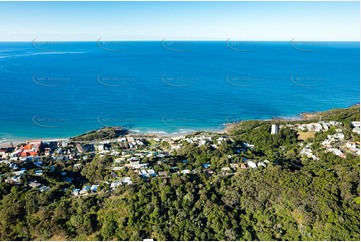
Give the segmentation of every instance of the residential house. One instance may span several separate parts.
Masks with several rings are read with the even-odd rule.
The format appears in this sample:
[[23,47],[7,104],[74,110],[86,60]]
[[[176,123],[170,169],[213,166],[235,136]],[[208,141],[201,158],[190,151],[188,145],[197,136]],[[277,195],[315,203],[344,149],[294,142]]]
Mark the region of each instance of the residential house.
[[140,170],[139,173],[143,178],[149,178],[149,173],[148,175],[147,171],[143,170]]
[[248,162],[247,160],[247,163],[248,167],[255,168],[257,168],[257,166],[254,162],[249,160]]
[[132,183],[132,181],[130,177],[126,177],[122,178],[121,182],[126,185],[131,185]]
[[168,178],[168,173],[165,171],[159,171],[158,173],[160,178]]
[[203,164],[203,168],[207,169],[210,168],[211,165],[207,163],[205,164]]
[[230,165],[230,169],[231,167],[234,171],[235,170],[239,168],[239,165],[236,163],[231,163]]
[[231,168],[229,167],[225,167],[221,168],[221,173],[222,175],[226,175],[230,174]]
[[77,196],[78,196],[80,191],[82,190],[78,188],[74,188],[74,190],[73,188],[71,194]]
[[49,148],[45,148],[44,153],[45,156],[49,156],[51,153],[51,149]]
[[36,181],[32,181],[28,183],[28,187],[29,186],[33,188],[35,188],[41,186],[41,183],[40,183]]
[[271,134],[276,134],[279,132],[279,128],[280,129],[278,124],[272,124],[271,129]]
[[244,143],[244,145],[248,148],[253,148],[256,147],[252,144]]
[[93,185],[90,187],[90,191],[93,192],[97,192],[97,188],[98,190],[99,185]]
[[0,150],[0,158],[7,158],[7,152],[4,150]]
[[122,185],[122,181],[117,180],[117,181],[112,182],[110,186],[111,189],[114,189],[119,186]]
[[155,177],[156,176],[156,172],[154,170],[150,169],[151,170],[147,170],[147,172],[151,177]]
[[90,191],[91,187],[92,186],[87,185],[85,186],[84,186],[82,190],[78,193],[83,194],[84,194]]
[[40,188],[39,186],[39,191],[42,192],[44,192],[50,189],[50,187],[46,186],[41,186]]
[[35,174],[33,175],[38,176],[42,176],[43,175],[43,171],[39,169],[40,170],[35,170],[34,172]]
[[187,170],[182,170],[181,173],[184,174],[190,174],[191,172],[192,171],[185,169]]
[[6,181],[4,182],[11,183],[17,184],[17,185],[21,183],[21,176],[19,175],[15,175],[10,177],[4,180]]
[[20,156],[22,157],[33,156],[37,156],[41,146],[41,141],[31,141],[33,142],[29,142],[25,145],[20,148],[21,151]]
[[221,137],[216,140],[218,145],[221,145],[223,143],[221,142],[226,142],[227,140],[227,138],[225,137]]

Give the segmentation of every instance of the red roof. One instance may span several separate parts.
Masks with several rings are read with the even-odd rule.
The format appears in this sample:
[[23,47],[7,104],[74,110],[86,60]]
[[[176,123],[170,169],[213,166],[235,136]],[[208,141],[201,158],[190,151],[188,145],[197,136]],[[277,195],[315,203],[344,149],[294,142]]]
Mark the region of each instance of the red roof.
[[36,151],[31,151],[29,152],[21,152],[21,154],[19,154],[23,157],[32,156],[34,156],[38,154]]

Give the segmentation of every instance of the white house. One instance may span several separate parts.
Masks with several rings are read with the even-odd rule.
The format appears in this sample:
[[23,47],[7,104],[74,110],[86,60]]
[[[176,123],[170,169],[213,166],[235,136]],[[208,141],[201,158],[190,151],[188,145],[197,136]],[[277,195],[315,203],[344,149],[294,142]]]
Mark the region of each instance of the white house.
[[40,188],[39,186],[39,191],[42,192],[44,192],[50,189],[50,187],[46,186],[41,186]]
[[72,189],[72,190],[71,194],[77,196],[78,196],[81,189],[77,188],[76,188]]
[[181,173],[184,174],[189,174],[190,172],[190,170],[182,170]]
[[272,124],[271,129],[271,134],[277,134],[279,131],[279,126],[276,124]]
[[35,170],[35,175],[38,176],[42,176],[43,175],[43,171],[41,170]]
[[360,127],[360,121],[352,121],[351,124],[353,127]]
[[97,188],[98,190],[99,185],[93,185],[90,187],[90,191],[93,192],[97,192]]
[[150,176],[155,177],[156,175],[155,171],[151,169],[149,170],[147,170],[147,172]]
[[123,177],[125,178],[121,178],[123,179],[121,180],[123,184],[127,184],[128,185],[132,184],[132,181],[130,177]]
[[83,189],[78,193],[83,194],[87,192],[90,191],[91,187],[92,186],[84,186]]
[[247,163],[248,167],[255,168],[257,168],[257,166],[254,162],[249,160],[248,162],[247,160]]
[[111,189],[114,189],[119,186],[122,185],[122,181],[117,180],[117,181],[112,182],[110,186]]

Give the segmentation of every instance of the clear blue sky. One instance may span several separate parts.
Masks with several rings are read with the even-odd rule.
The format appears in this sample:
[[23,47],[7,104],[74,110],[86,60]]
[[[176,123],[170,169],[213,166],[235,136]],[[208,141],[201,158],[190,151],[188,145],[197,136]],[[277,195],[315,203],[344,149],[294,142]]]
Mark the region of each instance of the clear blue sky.
[[30,41],[35,38],[47,40],[96,40],[100,38],[106,39],[153,40],[169,39],[190,40],[224,40],[229,38],[233,39],[254,40],[289,40],[293,38],[297,40],[346,40],[357,41],[360,37],[360,7],[359,2],[0,2],[0,41],[18,40],[23,41]]

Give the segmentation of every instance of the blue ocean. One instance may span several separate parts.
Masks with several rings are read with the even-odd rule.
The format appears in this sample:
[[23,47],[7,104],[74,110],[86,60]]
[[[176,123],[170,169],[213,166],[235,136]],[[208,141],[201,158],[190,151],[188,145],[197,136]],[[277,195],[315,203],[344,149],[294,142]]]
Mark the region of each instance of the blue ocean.
[[137,41],[129,42],[100,40],[92,42],[42,42],[35,39],[31,42],[0,42],[0,140],[43,138],[66,138],[106,126],[122,126],[128,128],[134,132],[168,134],[177,134],[200,130],[222,130],[225,124],[252,119],[269,119],[279,117],[293,118],[303,112],[322,111],[334,108],[344,108],[360,102],[360,55],[359,42],[267,42],[217,41],[213,42],[173,41]]

